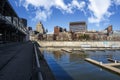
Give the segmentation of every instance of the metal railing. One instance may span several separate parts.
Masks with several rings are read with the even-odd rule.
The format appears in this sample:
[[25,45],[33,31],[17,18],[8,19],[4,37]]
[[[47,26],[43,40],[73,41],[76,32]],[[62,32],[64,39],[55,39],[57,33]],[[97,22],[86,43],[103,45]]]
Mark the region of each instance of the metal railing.
[[[35,44],[34,45],[35,57],[38,70],[39,68],[40,70],[40,64],[37,51]],[[39,70],[38,75],[38,80],[43,80],[43,77],[41,72]]]

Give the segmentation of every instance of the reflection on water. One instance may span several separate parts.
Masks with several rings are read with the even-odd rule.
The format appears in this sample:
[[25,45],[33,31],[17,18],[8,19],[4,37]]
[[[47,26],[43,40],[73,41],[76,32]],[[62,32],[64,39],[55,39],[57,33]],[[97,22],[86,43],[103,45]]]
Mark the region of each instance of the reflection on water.
[[60,51],[53,51],[53,55],[56,60],[60,60],[62,58],[63,54],[62,55]]
[[89,57],[90,58],[100,61],[107,63],[108,63],[107,58],[110,58],[120,60],[120,51],[98,51],[94,52],[90,51],[86,51],[85,54],[77,53],[69,53],[58,51],[43,51],[44,56],[47,61],[47,62],[54,74],[57,80],[120,80],[120,76],[117,75],[103,69],[87,62],[85,61],[84,60],[84,59]]

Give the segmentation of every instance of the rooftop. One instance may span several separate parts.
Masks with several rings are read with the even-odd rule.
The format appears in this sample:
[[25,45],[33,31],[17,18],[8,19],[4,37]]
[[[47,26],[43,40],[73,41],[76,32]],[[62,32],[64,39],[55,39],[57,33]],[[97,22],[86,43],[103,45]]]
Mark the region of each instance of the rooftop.
[[86,22],[84,21],[81,21],[77,22],[70,22],[70,25],[86,25]]

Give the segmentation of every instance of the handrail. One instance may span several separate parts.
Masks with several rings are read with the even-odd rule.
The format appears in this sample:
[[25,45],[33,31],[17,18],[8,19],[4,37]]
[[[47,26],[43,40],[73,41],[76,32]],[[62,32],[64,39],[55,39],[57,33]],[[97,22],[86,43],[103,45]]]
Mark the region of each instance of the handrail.
[[[37,50],[35,44],[34,45],[35,57],[38,70],[39,68],[40,70],[40,65],[38,55]],[[43,80],[42,74],[39,70],[38,75],[38,80]]]

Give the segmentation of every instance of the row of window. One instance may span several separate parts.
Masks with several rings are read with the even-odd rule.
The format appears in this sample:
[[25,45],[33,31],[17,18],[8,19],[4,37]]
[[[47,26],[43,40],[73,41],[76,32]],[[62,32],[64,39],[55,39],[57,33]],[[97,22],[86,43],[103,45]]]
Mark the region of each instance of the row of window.
[[7,16],[2,16],[0,13],[0,18],[7,21],[9,23],[13,25],[18,29],[24,33],[26,33],[27,30],[23,24],[19,19],[20,18]]

